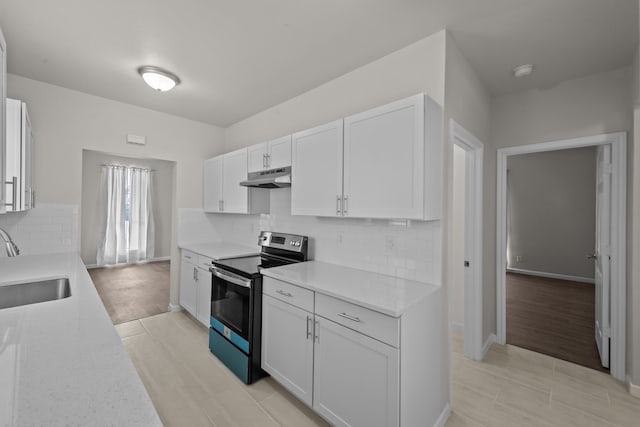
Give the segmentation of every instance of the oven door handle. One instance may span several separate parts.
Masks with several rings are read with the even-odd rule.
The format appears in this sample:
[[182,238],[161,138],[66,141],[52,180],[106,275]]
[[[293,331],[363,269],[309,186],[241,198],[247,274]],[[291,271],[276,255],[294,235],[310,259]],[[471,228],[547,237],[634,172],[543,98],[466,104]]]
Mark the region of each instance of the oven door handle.
[[219,269],[215,267],[210,267],[210,272],[217,277],[221,279],[240,286],[248,288],[251,288],[251,280],[247,280],[236,275],[231,273],[225,272],[224,273]]

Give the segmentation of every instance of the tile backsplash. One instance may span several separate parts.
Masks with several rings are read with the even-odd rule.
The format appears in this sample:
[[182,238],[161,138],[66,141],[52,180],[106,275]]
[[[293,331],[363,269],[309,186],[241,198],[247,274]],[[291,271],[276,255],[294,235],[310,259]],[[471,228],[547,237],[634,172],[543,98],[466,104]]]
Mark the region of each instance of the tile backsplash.
[[252,246],[257,245],[257,236],[260,230],[271,230],[306,235],[310,238],[310,259],[378,272],[393,276],[439,284],[441,279],[441,221],[398,221],[344,218],[329,218],[309,216],[294,216],[290,215],[291,191],[286,189],[264,190],[270,191],[271,203],[271,214],[261,215],[205,214],[201,209],[179,209],[179,242],[200,242],[210,240],[227,241]]
[[[64,252],[78,252],[78,205],[57,205],[41,204],[34,209],[23,212],[7,213],[0,216],[0,227],[9,233],[19,248],[22,255]],[[3,243],[0,252],[0,257],[6,256]]]

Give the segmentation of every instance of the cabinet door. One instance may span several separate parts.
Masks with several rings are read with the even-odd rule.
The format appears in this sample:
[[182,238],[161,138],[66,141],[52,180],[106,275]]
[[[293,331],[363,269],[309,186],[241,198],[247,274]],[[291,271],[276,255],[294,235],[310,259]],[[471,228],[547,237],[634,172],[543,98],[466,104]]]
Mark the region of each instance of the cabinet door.
[[22,143],[21,166],[21,177],[22,191],[21,195],[22,199],[22,209],[27,210],[32,208],[33,195],[32,180],[32,166],[33,140],[33,136],[30,119],[27,108],[26,103],[22,102]]
[[181,262],[180,291],[179,300],[181,306],[194,316],[197,316],[196,309],[196,274],[197,268],[192,264],[184,260]]
[[196,270],[196,318],[208,328],[210,326],[211,304],[212,274],[208,270],[198,267]]
[[21,159],[23,146],[22,129],[22,102],[14,99],[6,99],[6,115],[5,119],[6,133],[6,141],[5,162],[4,164],[6,177],[5,192],[8,204],[7,211],[18,211],[22,210],[22,175],[21,171],[22,167]]
[[204,162],[204,169],[203,174],[204,178],[203,187],[203,206],[205,212],[220,212],[222,205],[223,164],[223,156],[218,156],[213,158],[209,159]]
[[267,143],[259,143],[251,146],[247,148],[248,166],[248,172],[252,172],[259,171],[263,170],[267,168]]
[[344,181],[345,215],[356,217],[389,218],[408,218],[419,219],[423,218],[424,198],[424,95],[417,95],[412,97],[345,118],[344,123]]
[[292,138],[292,178],[291,195],[292,215],[340,216],[340,202],[342,194],[342,160],[343,124],[342,119],[328,124],[294,134]]
[[224,154],[223,179],[223,211],[231,213],[248,213],[248,188],[239,185],[240,182],[247,179],[247,148]]
[[[6,121],[6,111],[5,107],[6,91],[6,43],[1,28],[0,31],[0,179],[4,181],[6,175],[4,167],[5,159],[5,153],[6,129],[5,125]],[[4,213],[6,208],[5,205],[6,202],[5,187],[0,181],[0,213]]]
[[293,394],[308,405],[312,405],[313,375],[313,315],[301,309],[285,303],[267,295],[263,295],[262,328],[262,368]]
[[290,135],[270,141],[268,145],[268,168],[271,169],[279,168],[287,166],[291,166],[291,135]]
[[316,316],[316,341],[315,346],[313,408],[332,424],[338,426],[378,426],[382,427],[399,426],[399,350],[373,339],[320,317]]

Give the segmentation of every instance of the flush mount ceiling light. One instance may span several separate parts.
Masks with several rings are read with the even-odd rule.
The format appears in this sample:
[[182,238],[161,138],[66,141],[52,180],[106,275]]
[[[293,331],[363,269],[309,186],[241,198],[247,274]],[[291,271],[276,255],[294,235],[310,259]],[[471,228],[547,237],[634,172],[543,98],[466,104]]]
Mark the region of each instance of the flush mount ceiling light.
[[531,74],[534,68],[532,64],[526,64],[514,68],[513,71],[513,75],[517,78],[523,77],[527,76]]
[[138,72],[147,84],[154,89],[161,92],[168,91],[180,83],[180,79],[174,74],[170,72],[154,66],[143,66],[138,68]]

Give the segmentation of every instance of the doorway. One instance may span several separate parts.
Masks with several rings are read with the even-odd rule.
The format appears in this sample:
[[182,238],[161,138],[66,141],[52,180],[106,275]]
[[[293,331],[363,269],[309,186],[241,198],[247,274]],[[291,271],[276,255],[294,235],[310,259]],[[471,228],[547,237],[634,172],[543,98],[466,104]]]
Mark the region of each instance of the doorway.
[[[606,217],[600,216],[600,220],[606,221],[606,227],[599,226],[596,239],[605,237],[603,229],[610,230],[610,241],[595,256],[607,261],[604,274],[600,265],[600,277],[596,274],[595,282],[600,305],[602,311],[596,310],[596,330],[601,331],[600,344],[610,344],[610,353],[601,347],[601,355],[605,358],[610,354],[610,372],[615,379],[624,380],[625,374],[625,362],[626,282],[625,278],[626,258],[626,133],[614,133],[581,138],[506,148],[498,150],[497,225],[497,271],[497,339],[500,344],[506,344],[506,295],[507,269],[509,258],[518,254],[508,254],[508,178],[507,167],[510,156],[584,147],[610,147],[598,148],[599,152],[609,152],[609,157],[602,162],[606,175],[610,177],[610,199],[603,202],[610,214]],[[602,281],[602,274],[607,277]]]
[[452,119],[450,119],[450,135],[452,155],[452,177],[450,181],[453,187],[450,219],[449,224],[449,234],[453,239],[448,250],[448,269],[451,286],[451,294],[449,298],[449,306],[451,329],[462,329],[464,337],[464,356],[474,360],[481,360],[484,354],[482,340],[482,208],[483,174],[483,155],[484,151],[482,142]]

